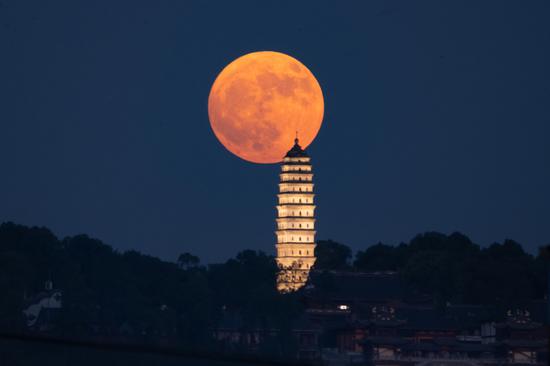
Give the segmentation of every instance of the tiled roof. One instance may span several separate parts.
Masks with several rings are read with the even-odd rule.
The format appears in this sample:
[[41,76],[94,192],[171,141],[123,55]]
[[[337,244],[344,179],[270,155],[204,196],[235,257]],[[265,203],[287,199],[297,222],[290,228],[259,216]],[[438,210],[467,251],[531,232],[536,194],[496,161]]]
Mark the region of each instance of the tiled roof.
[[298,142],[298,137],[297,139],[296,137],[294,146],[288,151],[285,157],[308,157],[308,155],[301,147]]

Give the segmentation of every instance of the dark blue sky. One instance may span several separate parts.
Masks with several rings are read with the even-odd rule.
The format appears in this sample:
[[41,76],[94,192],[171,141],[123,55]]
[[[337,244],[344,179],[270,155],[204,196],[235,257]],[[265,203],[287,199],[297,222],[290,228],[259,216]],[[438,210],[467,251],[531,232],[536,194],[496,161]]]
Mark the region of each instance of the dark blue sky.
[[206,262],[223,261],[245,247],[274,253],[274,224],[278,166],[249,164],[230,154],[218,143],[209,126],[207,111],[208,91],[218,72],[234,58],[252,51],[271,50],[287,53],[305,63],[319,80],[325,95],[325,117],[322,129],[309,151],[314,160],[318,210],[318,238],[332,238],[359,250],[379,241],[396,244],[426,230],[461,231],[483,246],[512,237],[534,253],[539,245],[550,243],[550,1],[402,1],[276,1],[105,1],[101,2],[0,0],[0,220],[50,227],[59,236],[88,233],[121,250],[135,249],[173,261],[181,251],[196,253]]

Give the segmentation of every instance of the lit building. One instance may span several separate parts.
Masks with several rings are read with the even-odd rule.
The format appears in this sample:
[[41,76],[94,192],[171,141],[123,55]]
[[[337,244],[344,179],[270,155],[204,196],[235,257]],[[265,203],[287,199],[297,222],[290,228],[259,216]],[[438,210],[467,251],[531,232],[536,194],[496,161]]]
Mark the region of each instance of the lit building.
[[312,168],[309,156],[300,146],[296,137],[294,146],[287,153],[283,160],[280,177],[277,211],[278,211],[276,236],[277,262],[280,269],[277,281],[277,289],[281,292],[289,292],[294,291],[304,286],[308,278],[309,272],[315,261],[314,251],[315,247],[315,230],[313,180]]

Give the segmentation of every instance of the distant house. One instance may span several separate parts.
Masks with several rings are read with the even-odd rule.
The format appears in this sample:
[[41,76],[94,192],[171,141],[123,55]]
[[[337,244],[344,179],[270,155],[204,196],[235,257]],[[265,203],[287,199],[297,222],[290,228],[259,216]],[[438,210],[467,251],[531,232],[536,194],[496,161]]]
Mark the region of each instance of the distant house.
[[327,271],[312,273],[310,283],[306,288],[307,316],[322,328],[321,354],[331,356],[324,360],[329,363],[337,363],[338,358],[334,351],[341,355],[338,362],[349,363],[358,352],[362,353],[364,363],[375,366],[390,365],[408,366],[421,365],[459,365],[517,364],[545,365],[548,360],[548,338],[543,323],[547,323],[544,312],[545,302],[531,301],[519,310],[510,310],[505,314],[494,306],[463,304],[448,304],[442,307],[436,307],[431,298],[418,294],[407,293],[401,283],[398,274],[394,272],[363,273]]
[[407,366],[422,364],[454,365],[458,362],[469,365],[490,365],[494,364],[525,365],[545,365],[548,360],[548,339],[544,328],[541,323],[537,323],[525,318],[520,321],[509,317],[506,321],[499,323],[482,323],[479,334],[483,333],[483,327],[492,328],[493,336],[489,343],[482,335],[464,335],[464,330],[470,328],[462,322],[453,324],[443,322],[437,329],[448,328],[449,332],[448,336],[443,336],[431,332],[434,328],[428,324],[406,325],[401,329],[423,329],[423,337],[411,337],[414,333],[407,332],[394,336],[384,337],[376,335],[377,330],[373,330],[373,334],[362,341],[365,352],[365,358],[370,359],[372,365],[383,365],[396,364]]
[[[371,273],[328,271],[311,271],[309,282],[303,290],[305,311],[301,318],[293,322],[291,331],[296,341],[298,358],[319,361],[327,365],[344,365],[357,364],[373,366],[443,366],[546,365],[548,358],[548,338],[544,326],[547,322],[544,301],[530,301],[506,311],[495,306],[472,304],[448,304],[436,306],[430,296],[408,292],[396,272],[377,272]],[[239,313],[226,311],[223,318],[213,332],[214,338],[230,348],[257,352],[271,339],[280,335],[279,324],[245,324]]]
[[522,363],[531,364],[539,362],[548,361],[548,335],[547,330],[542,323],[536,322],[531,319],[531,310],[527,308],[510,310],[507,311],[507,317],[506,321],[496,324],[496,342],[501,343],[506,351],[505,357],[511,363]]
[[[274,324],[264,323],[245,324],[245,323],[240,313],[233,311],[224,311],[223,317],[217,326],[212,328],[212,336],[218,341],[224,344],[225,351],[245,350],[251,353],[255,353],[259,352],[261,347],[266,345],[271,341],[280,337],[281,330]],[[321,333],[321,326],[312,323],[307,317],[301,317],[293,322],[291,332],[293,340],[297,347],[296,352],[296,358],[310,360],[320,358],[319,338]]]
[[62,308],[62,290],[54,289],[51,281],[47,281],[45,287],[45,291],[39,293],[25,301],[25,306],[23,313],[26,319],[26,323],[29,328],[44,330],[50,327],[52,322],[52,317],[56,316],[58,311]]

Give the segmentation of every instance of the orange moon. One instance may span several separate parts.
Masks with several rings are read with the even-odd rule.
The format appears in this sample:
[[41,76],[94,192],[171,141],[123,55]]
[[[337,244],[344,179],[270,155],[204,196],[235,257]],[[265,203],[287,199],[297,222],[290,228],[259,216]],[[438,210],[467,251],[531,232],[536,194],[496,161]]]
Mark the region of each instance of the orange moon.
[[297,133],[302,148],[306,148],[315,138],[322,124],[324,109],[324,101],[321,87],[309,69],[296,59],[283,53],[264,51],[247,54],[235,60],[223,69],[216,79],[211,89],[208,101],[208,113],[213,132],[226,149],[244,160],[256,163],[276,163],[281,161],[286,153],[293,145]]

